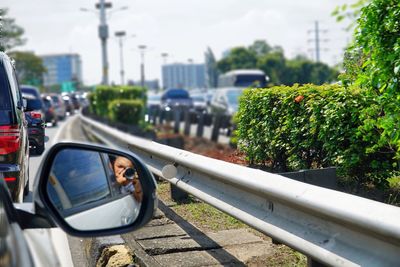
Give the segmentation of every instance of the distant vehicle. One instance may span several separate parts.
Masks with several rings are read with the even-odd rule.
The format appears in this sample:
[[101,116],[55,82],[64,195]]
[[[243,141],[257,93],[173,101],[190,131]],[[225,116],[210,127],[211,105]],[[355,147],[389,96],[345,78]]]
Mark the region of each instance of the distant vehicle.
[[254,69],[255,70],[233,70],[219,76],[218,83],[218,88],[233,87],[241,87],[245,88],[250,87],[255,87],[262,88],[266,87],[267,79],[265,74],[263,71]]
[[22,95],[27,101],[27,106],[31,113],[38,113],[42,119],[44,119],[45,111],[44,104],[42,100],[41,95],[38,88],[28,85],[22,85],[20,86]]
[[189,109],[193,107],[193,102],[189,95],[188,91],[183,89],[168,89],[162,94],[161,101],[161,108],[168,111],[173,109],[180,108],[189,108]]
[[74,110],[79,110],[79,109],[81,105],[79,98],[80,97],[75,94],[71,94],[70,97],[71,102]]
[[74,112],[74,108],[70,98],[68,95],[64,95],[62,96],[66,110],[66,112],[70,115],[72,115]]
[[[22,202],[24,194],[26,195],[29,191],[29,145],[27,124],[24,112],[32,111],[25,105],[26,101],[23,100],[19,85],[16,79],[15,71],[8,56],[4,53],[0,51],[0,167],[4,175],[4,179],[10,191],[13,201]],[[0,206],[1,222],[3,218]],[[0,229],[3,229],[1,225]]]
[[202,112],[207,111],[207,101],[206,94],[204,93],[202,94],[191,94],[190,97],[192,98],[194,110]]
[[51,98],[53,100],[55,112],[57,116],[58,119],[61,120],[65,119],[66,115],[66,109],[65,104],[60,94],[48,94]]
[[147,97],[147,108],[148,110],[156,108],[160,108],[161,104],[161,95],[159,94],[149,94]]
[[54,106],[55,106],[53,101],[51,97],[49,96],[43,96],[42,99],[44,104],[45,112],[45,122],[48,123],[48,122],[52,124],[52,126],[57,126],[58,120],[56,112]]
[[22,97],[27,101],[27,109],[33,111],[25,112],[25,116],[28,124],[28,132],[29,142],[30,154],[41,155],[45,148],[45,130],[44,115],[41,108],[42,107],[41,98],[37,99],[34,95],[22,93]]
[[220,88],[216,90],[211,101],[210,106],[210,112],[213,114],[229,115],[231,116],[235,114],[238,110],[238,102],[239,98],[242,94],[245,88],[231,87],[229,88]]

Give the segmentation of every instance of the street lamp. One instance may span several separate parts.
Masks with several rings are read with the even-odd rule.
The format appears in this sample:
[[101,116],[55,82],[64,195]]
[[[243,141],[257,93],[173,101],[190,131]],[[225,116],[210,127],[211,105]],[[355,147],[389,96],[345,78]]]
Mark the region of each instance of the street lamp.
[[163,64],[166,65],[167,63],[167,59],[169,55],[169,54],[165,52],[161,54],[161,56],[163,59]]
[[[99,10],[100,23],[98,29],[98,34],[101,41],[102,59],[102,82],[100,82],[104,85],[108,85],[109,78],[108,77],[108,65],[107,48],[108,30],[109,32],[106,17],[106,9],[108,8],[112,8],[112,3],[110,2],[105,2],[105,0],[99,0],[99,2],[95,4],[96,9],[100,9]],[[80,8],[81,11],[88,12],[93,12],[97,13],[96,11],[90,10],[86,8]],[[115,11],[123,10],[127,9],[127,7],[123,7],[116,10]]]
[[126,32],[124,31],[118,31],[114,33],[117,38],[119,38],[120,54],[120,69],[121,81],[121,85],[124,85],[124,72],[123,55],[123,37],[126,36]]
[[138,47],[140,52],[141,58],[141,67],[140,65],[141,73],[141,86],[144,87],[145,83],[145,72],[144,61],[145,51],[147,47],[146,45],[139,45]]

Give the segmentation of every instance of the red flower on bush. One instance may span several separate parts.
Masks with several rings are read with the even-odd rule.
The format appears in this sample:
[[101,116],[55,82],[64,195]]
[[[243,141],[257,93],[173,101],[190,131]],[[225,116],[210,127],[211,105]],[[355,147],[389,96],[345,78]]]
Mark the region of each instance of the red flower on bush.
[[293,100],[297,103],[300,103],[304,98],[304,96],[300,95],[298,96]]

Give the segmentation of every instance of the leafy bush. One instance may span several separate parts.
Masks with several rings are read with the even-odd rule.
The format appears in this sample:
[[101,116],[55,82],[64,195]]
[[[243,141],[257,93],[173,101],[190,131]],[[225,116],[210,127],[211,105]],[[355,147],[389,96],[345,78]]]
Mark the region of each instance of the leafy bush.
[[144,107],[146,100],[146,89],[141,87],[127,86],[116,86],[112,87],[108,86],[98,86],[93,94],[90,98],[91,106],[91,110],[96,114],[102,117],[112,117],[111,111],[109,108],[111,103],[115,100],[137,100],[141,101]]
[[251,164],[269,165],[274,171],[286,171],[335,166],[339,167],[340,175],[358,178],[359,180],[372,179],[378,184],[385,180],[382,169],[388,173],[393,170],[393,155],[370,151],[366,149],[371,143],[365,138],[365,134],[373,135],[375,133],[362,131],[360,126],[364,123],[361,111],[376,105],[376,101],[364,91],[356,87],[344,88],[338,85],[328,85],[318,86],[309,84],[301,86],[297,85],[291,87],[281,86],[265,89],[246,89],[239,103],[239,111],[235,119],[238,124],[237,134],[239,148],[246,153],[247,157]]
[[144,106],[143,101],[139,100],[114,100],[110,102],[108,107],[109,111],[109,118],[111,121],[124,123],[134,125],[139,125],[142,118],[143,110]]

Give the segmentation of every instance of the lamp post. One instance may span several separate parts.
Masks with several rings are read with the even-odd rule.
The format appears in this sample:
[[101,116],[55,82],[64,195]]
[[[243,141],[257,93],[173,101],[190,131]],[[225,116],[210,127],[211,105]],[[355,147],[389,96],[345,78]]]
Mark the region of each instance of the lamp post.
[[117,38],[119,38],[120,56],[120,71],[121,81],[121,85],[124,85],[124,71],[123,54],[123,37],[126,36],[126,32],[124,31],[118,31],[114,33]]
[[102,84],[104,85],[108,85],[108,65],[107,50],[108,28],[107,22],[106,19],[106,8],[111,8],[112,4],[109,2],[106,3],[105,0],[99,0],[99,3],[96,4],[96,8],[100,10],[100,24],[98,29],[99,31],[99,38],[101,39],[102,61]]
[[[108,72],[108,67],[107,44],[107,40],[109,35],[108,31],[109,31],[107,23],[106,13],[106,9],[108,8],[112,8],[112,3],[110,2],[105,2],[105,0],[99,0],[99,2],[95,4],[96,9],[99,9],[99,13],[98,13],[93,10],[92,10],[85,8],[80,8],[81,11],[88,12],[94,12],[97,14],[99,14],[100,22],[98,29],[98,34],[101,41],[102,66],[102,79],[101,84],[106,85],[108,85],[109,81]],[[122,7],[120,8],[114,11],[126,10],[129,7]]]
[[161,54],[161,56],[163,59],[163,64],[166,65],[167,63],[167,59],[169,55],[169,54],[165,52]]
[[147,46],[145,45],[139,45],[138,47],[140,52],[141,58],[141,63],[140,67],[141,73],[141,86],[144,87],[145,83],[145,70],[144,61],[145,53]]

